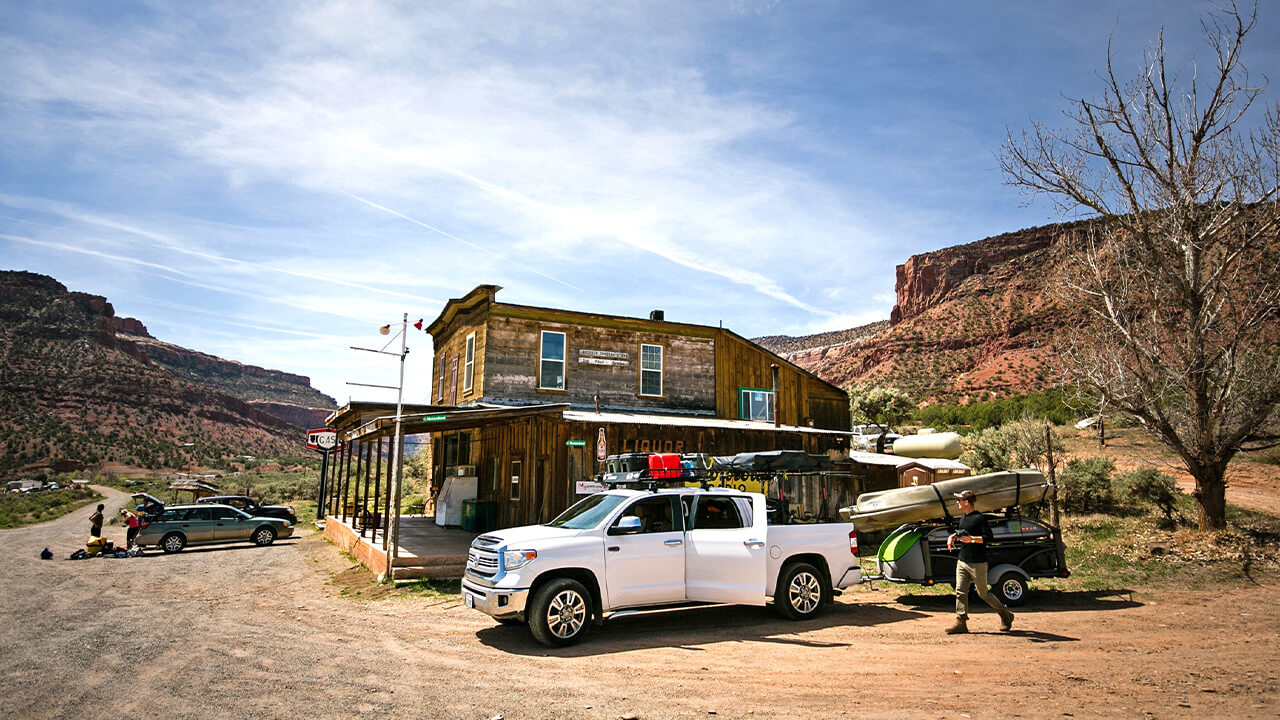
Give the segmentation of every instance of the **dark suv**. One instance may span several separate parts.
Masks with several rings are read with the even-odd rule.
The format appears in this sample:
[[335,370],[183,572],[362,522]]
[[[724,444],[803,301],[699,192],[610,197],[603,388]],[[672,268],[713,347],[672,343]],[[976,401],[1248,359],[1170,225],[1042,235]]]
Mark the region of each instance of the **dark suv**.
[[277,505],[262,505],[248,496],[236,495],[202,497],[195,502],[203,504],[214,504],[229,505],[237,508],[255,517],[273,517],[288,520],[291,525],[296,525],[297,521],[295,509],[291,506]]

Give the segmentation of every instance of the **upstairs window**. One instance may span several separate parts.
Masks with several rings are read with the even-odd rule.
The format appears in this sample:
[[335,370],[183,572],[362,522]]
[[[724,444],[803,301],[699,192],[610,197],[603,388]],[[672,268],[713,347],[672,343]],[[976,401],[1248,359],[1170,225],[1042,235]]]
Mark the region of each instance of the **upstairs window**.
[[663,347],[658,345],[641,344],[640,378],[640,394],[650,396],[661,396],[663,392]]
[[766,422],[773,422],[775,410],[773,391],[749,388],[740,388],[740,410],[739,419]]
[[445,387],[446,365],[446,356],[442,354],[440,358],[438,384],[437,402],[444,405],[445,399]]
[[464,392],[471,392],[474,386],[474,376],[475,344],[475,333],[473,332],[466,337],[463,388]]
[[565,390],[566,348],[566,336],[564,332],[542,331],[540,346],[539,389]]

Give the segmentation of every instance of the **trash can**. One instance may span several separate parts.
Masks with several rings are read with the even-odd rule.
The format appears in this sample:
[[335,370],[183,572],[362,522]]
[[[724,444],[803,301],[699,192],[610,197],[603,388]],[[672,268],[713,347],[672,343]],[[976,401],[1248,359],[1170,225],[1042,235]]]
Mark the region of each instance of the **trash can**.
[[461,519],[460,524],[462,529],[469,532],[477,532],[477,518],[476,507],[477,501],[474,499],[463,499],[461,507]]
[[475,505],[476,523],[475,532],[486,532],[496,529],[497,525],[497,501],[477,501]]

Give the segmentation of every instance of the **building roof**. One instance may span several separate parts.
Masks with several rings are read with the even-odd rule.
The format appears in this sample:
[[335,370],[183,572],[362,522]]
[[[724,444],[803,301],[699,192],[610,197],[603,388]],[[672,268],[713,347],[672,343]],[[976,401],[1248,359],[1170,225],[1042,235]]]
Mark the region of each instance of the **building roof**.
[[[706,428],[786,432],[848,437],[851,432],[785,425],[776,427],[772,424],[741,420],[641,413],[595,412],[574,410],[566,403],[504,407],[415,406],[412,410],[406,408],[402,415],[402,433],[409,434],[456,430],[533,415],[554,415],[566,421],[593,423],[659,425],[675,427]],[[378,434],[394,426],[395,419],[393,403],[388,414],[375,416],[363,415],[358,425],[342,435],[346,440]],[[358,404],[363,406],[346,411],[353,414],[376,404]]]

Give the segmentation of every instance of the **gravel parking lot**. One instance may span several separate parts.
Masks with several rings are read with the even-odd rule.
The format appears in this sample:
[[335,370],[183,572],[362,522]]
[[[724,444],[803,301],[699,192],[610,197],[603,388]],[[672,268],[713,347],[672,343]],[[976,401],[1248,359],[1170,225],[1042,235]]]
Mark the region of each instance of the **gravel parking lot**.
[[[0,533],[0,559],[6,571],[0,597],[9,625],[0,636],[0,716],[29,718],[174,717],[194,718],[399,717],[456,718],[927,717],[1275,717],[1280,710],[1280,615],[1274,612],[1280,593],[1274,578],[1220,592],[1042,593],[1018,619],[1013,634],[999,634],[994,615],[975,616],[976,635],[942,636],[951,608],[946,596],[905,596],[901,587],[854,588],[822,619],[799,624],[778,619],[769,609],[719,607],[620,618],[594,631],[583,645],[556,651],[535,644],[522,627],[504,627],[448,598],[398,597],[373,602],[344,596],[330,579],[352,566],[314,532],[261,548],[246,544],[190,549],[178,555],[65,561],[85,535],[90,507],[53,522]],[[110,512],[126,501],[124,494],[104,488]],[[56,551],[55,561],[37,559],[45,545]]]

